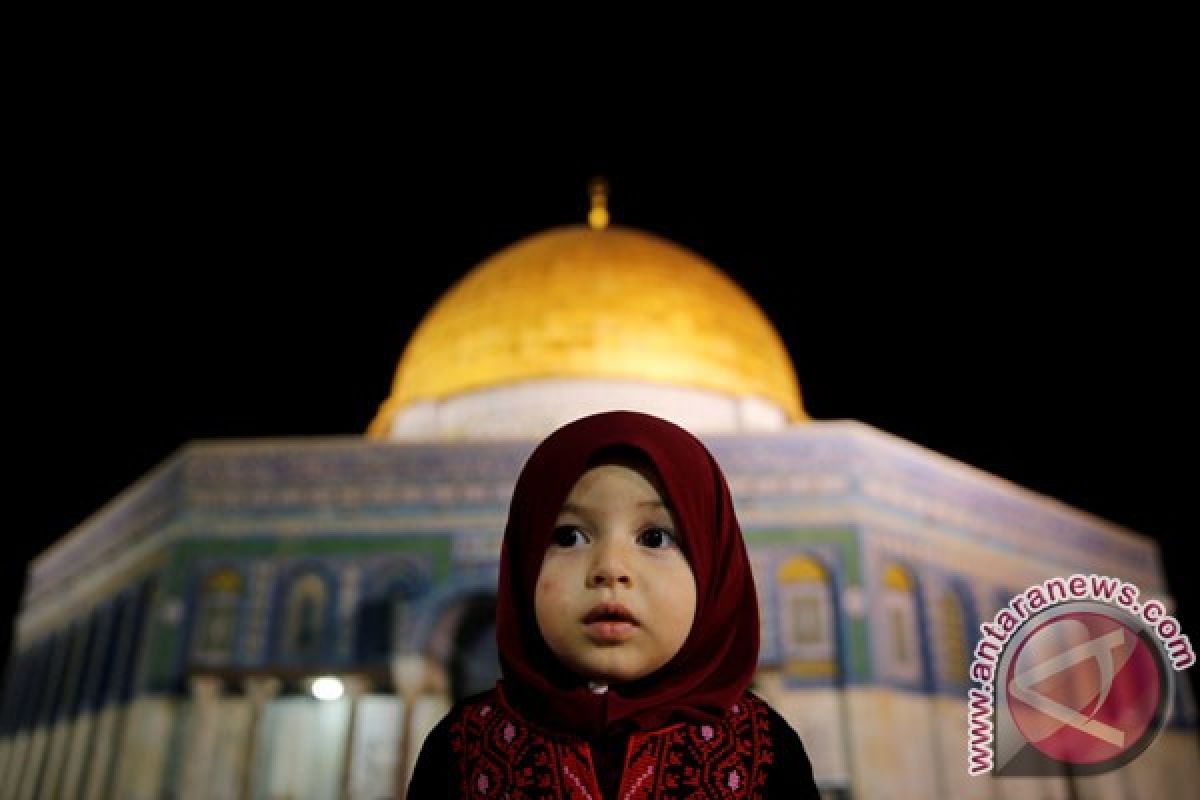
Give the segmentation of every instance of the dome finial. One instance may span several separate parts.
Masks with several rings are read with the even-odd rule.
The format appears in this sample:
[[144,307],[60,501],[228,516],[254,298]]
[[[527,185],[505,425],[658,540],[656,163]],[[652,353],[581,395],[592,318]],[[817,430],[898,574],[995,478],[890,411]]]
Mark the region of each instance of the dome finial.
[[589,226],[594,230],[605,230],[609,223],[609,214],[607,208],[608,182],[602,177],[596,177],[589,183],[589,190],[591,198],[591,209],[588,216]]

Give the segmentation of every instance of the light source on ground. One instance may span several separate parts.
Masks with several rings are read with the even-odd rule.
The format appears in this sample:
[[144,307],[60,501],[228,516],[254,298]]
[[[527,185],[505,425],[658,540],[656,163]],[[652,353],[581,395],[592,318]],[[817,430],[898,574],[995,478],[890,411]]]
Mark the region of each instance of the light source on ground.
[[324,676],[315,679],[312,683],[311,688],[311,693],[316,699],[323,700],[337,700],[343,695],[344,691],[343,683],[337,678],[328,676]]

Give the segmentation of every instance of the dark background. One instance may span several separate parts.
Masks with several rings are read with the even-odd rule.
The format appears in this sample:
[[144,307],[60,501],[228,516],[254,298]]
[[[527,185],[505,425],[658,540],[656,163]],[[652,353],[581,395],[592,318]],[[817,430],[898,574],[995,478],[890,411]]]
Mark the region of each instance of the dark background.
[[10,441],[9,555],[4,559],[2,623],[16,613],[26,562],[191,439],[360,434],[385,397],[407,337],[441,292],[495,250],[549,226],[585,221],[589,177],[609,177],[613,220],[661,234],[713,260],[756,299],[787,342],[811,416],[860,420],[1150,536],[1158,542],[1185,632],[1200,630],[1189,517],[1195,457],[1194,168],[1175,107],[1138,93],[1044,91],[1031,96],[991,90],[915,93],[897,85],[823,104],[807,96],[776,96],[771,116],[688,104],[629,114],[609,95],[589,114],[529,119],[521,98],[463,103],[452,120],[398,89],[378,95],[257,83],[133,83],[91,81],[85,73],[20,120],[27,142],[20,153],[8,306]]

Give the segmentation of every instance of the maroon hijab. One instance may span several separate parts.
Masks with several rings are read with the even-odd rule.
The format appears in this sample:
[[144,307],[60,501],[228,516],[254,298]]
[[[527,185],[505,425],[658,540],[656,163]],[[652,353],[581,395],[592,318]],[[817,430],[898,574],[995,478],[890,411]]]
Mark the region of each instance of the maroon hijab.
[[[497,633],[503,678],[499,687],[504,698],[530,717],[549,727],[587,736],[601,734],[617,725],[647,730],[678,718],[714,720],[735,703],[749,684],[757,666],[759,646],[758,606],[749,561],[726,481],[716,461],[698,439],[670,422],[641,413],[618,411],[584,417],[555,431],[534,450],[517,480],[501,551],[497,615]],[[678,654],[655,673],[633,682],[612,685],[607,693],[593,694],[584,678],[566,669],[549,650],[537,626],[534,603],[535,583],[563,500],[596,454],[615,448],[631,448],[643,454],[656,469],[682,534],[679,542],[695,576],[698,603],[693,627]]]

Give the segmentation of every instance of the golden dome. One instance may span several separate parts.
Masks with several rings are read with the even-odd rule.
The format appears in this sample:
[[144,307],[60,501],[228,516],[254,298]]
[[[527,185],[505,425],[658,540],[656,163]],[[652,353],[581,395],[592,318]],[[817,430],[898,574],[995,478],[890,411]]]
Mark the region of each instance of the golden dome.
[[541,378],[617,378],[701,388],[739,397],[758,396],[780,407],[791,422],[806,419],[795,373],[781,338],[755,302],[724,273],[691,251],[652,234],[618,226],[596,229],[580,225],[552,229],[523,239],[482,262],[442,296],[416,329],[402,356],[390,395],[368,430],[369,435],[385,438],[397,413],[412,403]]

